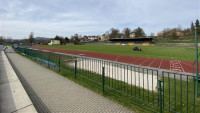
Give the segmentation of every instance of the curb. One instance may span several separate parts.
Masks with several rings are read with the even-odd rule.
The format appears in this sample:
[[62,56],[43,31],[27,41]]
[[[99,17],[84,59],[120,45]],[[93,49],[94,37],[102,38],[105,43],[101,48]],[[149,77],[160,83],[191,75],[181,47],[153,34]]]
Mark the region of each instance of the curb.
[[20,81],[12,67],[8,59],[3,51],[0,51],[0,88],[0,112],[5,113],[15,113],[13,112],[22,113],[37,113],[37,112],[32,102],[26,92]]

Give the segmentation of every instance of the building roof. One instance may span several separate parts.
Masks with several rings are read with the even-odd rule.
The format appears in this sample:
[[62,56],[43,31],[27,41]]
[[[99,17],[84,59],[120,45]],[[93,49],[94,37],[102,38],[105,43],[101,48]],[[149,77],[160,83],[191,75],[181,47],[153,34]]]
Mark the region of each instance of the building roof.
[[109,41],[152,41],[152,38],[139,37],[137,38],[117,38],[109,39]]

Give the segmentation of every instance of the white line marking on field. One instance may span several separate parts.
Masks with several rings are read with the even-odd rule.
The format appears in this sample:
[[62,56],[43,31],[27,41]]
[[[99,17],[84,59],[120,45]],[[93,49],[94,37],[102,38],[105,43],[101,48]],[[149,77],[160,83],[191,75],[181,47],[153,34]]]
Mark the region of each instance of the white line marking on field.
[[151,64],[153,64],[156,59],[155,58],[149,66],[149,68]]
[[116,62],[120,56],[117,56],[115,60]]
[[183,71],[184,72],[185,72],[179,60],[178,59],[178,63],[179,63],[181,68]]
[[183,70],[181,63],[180,65],[180,61],[170,61],[170,70],[179,71],[185,72],[184,69]]
[[139,65],[143,64],[145,62],[151,58],[148,58],[141,63]]
[[160,63],[159,68],[160,68],[163,61],[163,58]]

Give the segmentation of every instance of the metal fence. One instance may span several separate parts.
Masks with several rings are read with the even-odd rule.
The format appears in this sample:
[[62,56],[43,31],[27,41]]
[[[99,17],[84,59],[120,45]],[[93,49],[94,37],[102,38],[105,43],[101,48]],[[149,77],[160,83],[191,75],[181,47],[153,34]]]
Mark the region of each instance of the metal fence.
[[188,75],[177,73],[173,73],[169,71],[163,71],[160,73],[155,69],[151,69],[143,67],[130,65],[128,64],[99,59],[80,56],[70,55],[57,53],[53,53],[46,51],[36,50],[17,47],[16,51],[22,54],[30,57],[44,65],[54,69],[61,73],[67,73],[67,75],[73,75],[74,79],[81,80],[94,87],[101,90],[106,93],[114,95],[130,103],[132,103],[144,108],[152,112],[158,112],[191,113],[198,113],[200,110],[200,99],[196,98],[195,94],[196,80],[194,75]]
[[0,45],[0,51],[2,51],[4,47],[3,45]]

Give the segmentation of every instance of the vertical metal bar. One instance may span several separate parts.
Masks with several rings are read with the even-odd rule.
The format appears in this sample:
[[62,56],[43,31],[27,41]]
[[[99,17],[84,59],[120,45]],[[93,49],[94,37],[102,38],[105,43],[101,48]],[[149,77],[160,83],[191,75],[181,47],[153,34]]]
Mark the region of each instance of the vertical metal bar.
[[165,86],[164,82],[165,84],[164,79],[164,70],[162,73],[162,78],[163,86],[162,91],[163,89],[163,96],[162,94],[163,98],[162,97],[163,101],[162,99],[163,104],[162,103],[164,109],[165,106],[164,105],[165,104],[164,100],[165,102],[164,95],[164,84]]
[[195,78],[193,76],[193,84],[194,82],[193,87],[194,87],[193,91],[194,89],[193,102],[193,113],[195,113],[195,108],[196,110],[195,105]]
[[180,94],[180,113],[182,113],[182,75],[180,75],[180,91],[181,89]]
[[187,76],[187,113],[188,113],[188,74]]
[[110,61],[108,65],[109,65],[109,88],[110,86],[110,82],[111,76],[110,65]]
[[168,73],[168,98],[169,98],[168,103],[168,107],[170,110],[170,84],[169,71]]
[[149,70],[147,68],[147,82],[148,94],[148,103],[149,101],[149,81],[148,77],[149,71],[148,73]]
[[136,96],[136,67],[134,67],[134,71],[135,79],[135,88],[134,86],[135,92],[135,98]]
[[86,61],[87,63],[86,58],[84,58],[84,75],[87,79],[88,78],[87,75],[86,63]]
[[196,97],[198,97],[198,81],[199,77],[198,64],[198,42],[197,33],[197,29],[195,26],[195,46],[196,50],[195,48],[196,52]]
[[124,94],[125,92],[125,88],[126,90],[125,83],[125,64],[124,66],[124,82],[123,80],[124,84]]
[[122,67],[123,69],[122,64],[120,64],[121,76],[121,81],[120,79],[121,83],[121,93],[122,91]]
[[128,64],[127,66],[127,95],[128,93]]
[[77,72],[77,60],[75,60],[75,68],[74,72],[75,78],[76,80]]
[[131,67],[131,97],[132,95],[132,65]]
[[[158,75],[158,70],[157,72],[157,89],[159,86],[158,78],[159,80]],[[157,97],[158,100],[157,101],[159,107],[159,93]]]
[[119,68],[120,68],[118,63],[116,64],[115,64],[117,68],[114,69],[117,71],[115,71],[117,74],[118,82],[117,86],[118,84],[118,90],[120,86],[119,87],[120,84],[119,79],[120,77],[119,70],[120,72]]
[[144,68],[142,69],[143,71],[143,101],[144,99]]
[[154,95],[153,84],[154,84],[153,81],[153,73],[154,71],[152,69],[152,95],[153,105],[154,103]]
[[59,73],[60,71],[60,67],[61,69],[60,65],[61,67],[60,62],[60,53],[59,56],[58,64],[59,68]]
[[160,113],[162,113],[162,89],[161,86],[162,88],[161,83],[163,81],[160,80],[158,80],[159,86],[159,101]]
[[50,52],[48,52],[48,68],[49,68],[50,56]]
[[105,83],[104,79],[105,75],[105,67],[102,67],[102,90],[104,93],[104,87]]
[[92,71],[90,67],[91,67],[91,61],[92,63],[93,59],[88,59],[87,64],[88,62],[87,69],[88,75],[89,77],[87,78],[91,79],[91,75],[90,77]]
[[174,74],[174,101],[175,99],[174,103],[175,102],[174,106],[175,104],[175,108],[174,108],[176,112],[176,74]]
[[139,80],[139,100],[140,98],[140,94],[141,96],[140,91],[140,68],[138,67]]
[[[112,63],[112,89],[113,87],[113,78],[114,80],[113,75],[113,71],[114,73],[113,66],[113,61]],[[116,74],[116,73],[115,72],[115,74]]]

